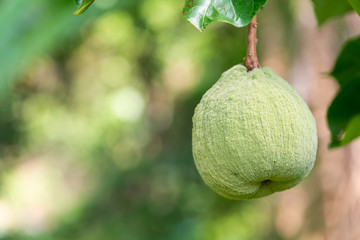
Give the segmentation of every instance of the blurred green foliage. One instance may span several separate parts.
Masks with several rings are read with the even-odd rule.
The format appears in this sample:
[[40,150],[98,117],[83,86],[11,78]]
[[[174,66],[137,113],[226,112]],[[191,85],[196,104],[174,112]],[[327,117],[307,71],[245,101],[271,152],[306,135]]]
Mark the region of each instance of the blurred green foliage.
[[348,1],[344,0],[343,1],[333,0],[312,0],[314,4],[314,7],[318,22],[320,26],[322,24],[331,18],[340,16],[352,10],[352,8]]
[[360,1],[358,0],[348,0],[348,1],[351,5],[354,10],[360,15]]

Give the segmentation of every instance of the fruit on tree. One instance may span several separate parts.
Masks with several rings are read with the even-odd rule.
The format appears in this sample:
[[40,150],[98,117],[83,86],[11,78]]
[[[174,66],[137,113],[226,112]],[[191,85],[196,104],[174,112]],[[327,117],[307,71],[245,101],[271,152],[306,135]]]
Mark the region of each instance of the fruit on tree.
[[236,65],[224,73],[216,84],[208,90],[196,108],[193,118],[193,130],[192,134],[193,154],[196,167],[205,183],[213,190],[222,196],[232,199],[249,199],[261,197],[293,187],[308,175],[313,167],[317,150],[317,133],[315,121],[307,105],[289,84],[269,68],[265,67],[248,72],[244,66]]

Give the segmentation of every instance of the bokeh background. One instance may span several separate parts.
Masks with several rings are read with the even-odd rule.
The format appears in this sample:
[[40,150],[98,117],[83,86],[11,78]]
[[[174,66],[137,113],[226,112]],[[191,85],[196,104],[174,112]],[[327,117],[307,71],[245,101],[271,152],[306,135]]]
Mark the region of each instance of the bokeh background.
[[309,105],[317,121],[319,141],[319,150],[315,168],[307,179],[293,189],[254,201],[231,201],[218,196],[203,183],[194,166],[191,149],[192,114],[201,97],[226,69],[241,62],[245,54],[247,29],[219,23],[211,25],[204,33],[200,33],[182,17],[183,0],[99,0],[83,15],[76,17],[70,15],[75,8],[71,0],[56,1],[42,0],[0,0],[0,239],[17,240],[61,240],[65,239],[88,240],[110,239],[133,240],[225,240],[290,239],[313,240],[337,239],[351,240],[360,239],[360,140],[342,148],[328,151],[330,136],[326,121],[326,112],[338,88],[336,82],[328,76],[345,41],[360,34],[360,18],[353,13],[333,19],[318,27],[311,2],[307,0],[270,0],[259,16],[259,40],[258,53],[262,65],[271,67],[281,76],[289,81]]

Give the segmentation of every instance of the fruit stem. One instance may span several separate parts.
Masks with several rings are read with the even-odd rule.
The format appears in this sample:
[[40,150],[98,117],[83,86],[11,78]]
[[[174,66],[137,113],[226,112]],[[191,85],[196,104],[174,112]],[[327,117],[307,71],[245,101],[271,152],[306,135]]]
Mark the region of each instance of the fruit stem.
[[258,40],[256,35],[257,29],[257,17],[255,16],[248,26],[247,43],[247,54],[245,58],[244,59],[244,64],[247,68],[249,72],[256,68],[260,68],[260,67],[256,51],[256,47]]

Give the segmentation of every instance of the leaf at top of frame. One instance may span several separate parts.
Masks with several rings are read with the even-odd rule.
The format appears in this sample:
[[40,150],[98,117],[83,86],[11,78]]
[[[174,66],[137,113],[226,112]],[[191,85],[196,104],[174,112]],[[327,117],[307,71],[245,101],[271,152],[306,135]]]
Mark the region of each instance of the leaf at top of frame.
[[237,27],[242,27],[248,25],[256,14],[259,12],[262,7],[266,4],[267,0],[186,0],[185,6],[183,12],[185,18],[195,26],[198,30],[203,31],[210,24],[216,22],[224,22],[229,23]]
[[74,0],[76,5],[78,8],[74,11],[73,15],[75,16],[81,14],[85,12],[95,0]]

